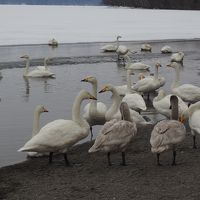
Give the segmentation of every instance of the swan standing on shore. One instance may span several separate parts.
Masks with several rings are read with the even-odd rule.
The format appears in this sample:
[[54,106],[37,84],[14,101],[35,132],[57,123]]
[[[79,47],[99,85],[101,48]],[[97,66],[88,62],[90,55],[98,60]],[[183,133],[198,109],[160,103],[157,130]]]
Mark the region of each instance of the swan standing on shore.
[[[112,103],[110,107],[107,111],[105,115],[106,121],[109,121],[113,119],[121,119],[121,114],[119,108],[121,103],[121,99],[118,93],[113,85],[109,84],[103,88],[103,89],[98,92],[101,93],[109,91],[112,92]],[[137,124],[143,124],[141,125],[152,124],[146,121],[139,113],[134,110],[130,109],[130,113],[132,121],[133,121]]]
[[186,112],[185,112],[183,116],[186,118],[190,117],[189,118],[189,125],[191,129],[191,133],[193,137],[193,148],[195,149],[197,148],[196,143],[196,135],[199,134],[200,134],[200,101],[199,101],[195,103],[190,105],[190,106]]
[[122,118],[121,120],[114,119],[110,121],[105,123],[97,137],[94,144],[89,150],[88,152],[91,153],[100,151],[101,152],[105,152],[107,153],[108,165],[110,166],[112,165],[110,159],[110,152],[117,151],[121,151],[122,155],[122,165],[126,165],[125,155],[125,151],[128,145],[132,140],[136,134],[137,132],[136,123],[131,120],[129,108],[127,104],[128,103],[123,102],[120,106],[120,110]]
[[19,57],[22,58],[26,60],[26,65],[23,76],[26,77],[37,77],[35,78],[39,77],[37,78],[42,77],[53,77],[55,74],[50,71],[48,67],[46,61],[48,60],[44,59],[44,66],[40,66],[36,67],[37,68],[29,72],[30,63],[30,59],[28,55],[24,55],[24,56]]
[[165,54],[170,53],[172,53],[172,48],[170,46],[166,45],[161,48],[161,53]]
[[[87,104],[84,108],[84,113],[83,117],[86,119],[90,126],[91,136],[91,141],[93,136],[92,130],[92,126],[97,125],[102,125],[106,122],[105,118],[105,114],[107,110],[107,108],[105,104],[101,102],[97,102],[96,100],[92,100],[91,102]],[[89,76],[81,80],[83,82],[87,82],[92,84],[92,93],[91,93],[96,99],[97,97],[97,80],[95,77]]]
[[152,76],[146,77],[145,78],[140,80],[133,86],[133,90],[134,90],[140,93],[140,92],[145,93],[147,93],[148,94],[148,98],[149,100],[149,93],[154,91],[161,87],[165,84],[165,78],[163,77],[158,77],[158,69],[162,66],[158,63],[156,63],[155,68],[155,73],[153,77]]
[[183,52],[180,52],[172,54],[171,58],[171,62],[183,62],[184,54]]
[[[45,112],[49,112],[48,111],[43,105],[40,105],[36,106],[36,107],[34,111],[33,127],[32,134],[32,138],[39,133],[40,129],[40,115]],[[42,156],[43,154],[35,152],[27,152],[28,157],[35,157]]]
[[121,38],[121,36],[117,36],[116,43],[116,45],[110,44],[104,46],[100,48],[103,52],[116,52],[117,48],[118,50],[119,44],[119,38]]
[[[169,118],[171,118],[170,100],[170,99],[172,95],[173,94],[166,95],[163,89],[162,89],[160,90],[159,90],[158,94],[153,100],[153,105],[156,110],[163,115]],[[182,115],[188,108],[187,104],[179,97],[178,98],[178,105],[179,113],[179,117],[183,116]]]
[[163,120],[159,122],[155,125],[153,130],[151,134],[150,142],[151,146],[151,150],[152,152],[157,154],[157,165],[161,165],[160,162],[159,157],[160,159],[160,153],[161,153],[169,149],[173,149],[173,160],[172,165],[176,165],[176,146],[184,140],[186,135],[186,131],[185,127],[181,122],[177,121],[179,116],[178,112],[178,100],[177,96],[173,95],[170,97],[170,101],[172,112],[171,117],[173,118],[170,120]]
[[171,89],[172,93],[178,96],[184,101],[191,103],[193,103],[199,101],[200,101],[200,87],[192,85],[193,84],[186,84],[180,85],[180,63],[173,62],[169,64],[168,63],[167,67],[170,67],[175,69],[176,75],[175,79],[172,84],[171,87]]
[[96,100],[96,98],[91,95],[91,94],[84,90],[81,90],[75,99],[72,109],[72,120],[68,120],[60,119],[53,121],[45,125],[40,131],[21,148],[17,151],[25,152],[23,151],[28,152],[49,153],[49,163],[53,162],[52,161],[52,157],[54,152],[58,152],[63,153],[66,165],[70,164],[67,157],[67,153],[70,147],[72,146],[81,140],[87,137],[89,133],[89,125],[85,119],[80,115],[80,111],[81,103],[84,99],[92,99]]

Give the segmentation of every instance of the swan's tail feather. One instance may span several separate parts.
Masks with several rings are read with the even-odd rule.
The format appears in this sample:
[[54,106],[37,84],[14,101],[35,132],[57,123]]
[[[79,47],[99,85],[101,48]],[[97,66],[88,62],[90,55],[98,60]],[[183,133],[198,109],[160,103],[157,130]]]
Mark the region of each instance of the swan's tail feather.
[[98,151],[98,149],[96,149],[93,145],[88,151],[88,153],[93,153]]
[[18,152],[27,152],[34,151],[34,148],[32,147],[27,147],[25,146],[23,147],[19,149],[18,148]]

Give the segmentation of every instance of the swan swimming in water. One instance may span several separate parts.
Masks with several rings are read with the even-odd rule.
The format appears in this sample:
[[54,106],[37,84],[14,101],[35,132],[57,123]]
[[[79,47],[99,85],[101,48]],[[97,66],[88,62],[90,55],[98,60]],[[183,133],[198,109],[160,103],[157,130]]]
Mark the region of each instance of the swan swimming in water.
[[152,50],[152,46],[149,44],[142,44],[141,47],[141,51],[151,51]]
[[94,144],[89,150],[88,152],[91,153],[100,151],[101,152],[105,152],[107,153],[108,165],[110,166],[112,165],[110,159],[110,153],[114,151],[120,151],[122,154],[122,165],[126,165],[125,155],[125,151],[128,146],[128,145],[133,139],[137,132],[136,123],[131,120],[129,108],[127,104],[128,103],[122,102],[120,106],[120,110],[122,118],[121,120],[114,119],[105,123],[97,137]]
[[121,37],[122,36],[117,36],[116,41],[116,45],[110,44],[108,44],[100,48],[103,52],[116,52],[117,48],[118,50],[119,44],[119,40]]
[[161,53],[165,54],[170,53],[172,53],[172,48],[170,46],[166,45],[161,48]]
[[172,165],[176,165],[176,146],[184,140],[186,136],[186,131],[185,127],[182,123],[178,121],[178,115],[179,117],[178,110],[178,100],[177,96],[173,95],[170,98],[171,110],[172,108],[171,120],[163,120],[157,123],[154,127],[151,133],[150,143],[151,145],[151,150],[152,152],[157,154],[157,165],[161,165],[160,162],[159,157],[160,159],[160,153],[161,153],[169,149],[173,149],[173,160]]
[[67,157],[67,153],[72,146],[81,140],[87,137],[88,136],[90,127],[86,120],[80,115],[80,110],[82,101],[86,99],[92,99],[96,100],[96,98],[91,95],[91,94],[84,90],[81,90],[78,94],[73,104],[72,111],[72,120],[67,120],[61,119],[55,120],[47,124],[32,138],[21,148],[17,151],[24,152],[32,152],[45,153],[49,153],[49,164],[50,162],[51,164],[52,160],[53,153],[58,152],[62,153],[64,156],[65,161],[66,165],[70,165]]
[[48,45],[53,47],[57,47],[58,45],[58,41],[54,38],[53,38],[49,40]]
[[183,62],[184,54],[183,52],[180,52],[172,54],[171,58],[171,62]]
[[[101,102],[98,102],[94,100],[91,101],[91,102],[87,104],[84,108],[84,112],[83,117],[86,119],[90,126],[91,134],[91,141],[93,136],[92,130],[92,126],[97,125],[102,125],[106,122],[105,115],[107,108],[105,104]],[[85,78],[80,81],[85,82],[91,83],[93,88],[92,87],[93,92],[91,93],[96,99],[97,97],[97,80],[95,77],[89,76]]]
[[54,77],[55,74],[50,71],[48,67],[46,62],[47,60],[45,57],[44,62],[44,66],[40,66],[36,67],[37,68],[29,72],[30,63],[30,59],[28,55],[24,55],[24,56],[19,57],[22,58],[26,60],[26,65],[23,76],[26,77],[35,77],[35,78],[39,77],[37,78],[42,77]]

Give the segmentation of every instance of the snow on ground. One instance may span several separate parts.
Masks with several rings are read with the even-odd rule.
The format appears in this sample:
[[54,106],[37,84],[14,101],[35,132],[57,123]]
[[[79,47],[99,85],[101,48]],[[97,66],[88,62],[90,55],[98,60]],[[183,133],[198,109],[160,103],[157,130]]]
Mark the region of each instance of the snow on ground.
[[106,41],[113,41],[118,34],[123,36],[123,40],[140,40],[163,39],[173,39],[196,38],[200,38],[200,22],[199,24],[200,15],[200,11],[160,10],[135,9],[125,8],[118,8],[99,6],[40,6],[18,5],[0,5],[0,22],[1,26],[0,33],[0,45],[23,44],[30,44],[47,43],[50,38],[54,37],[61,43],[66,43]]

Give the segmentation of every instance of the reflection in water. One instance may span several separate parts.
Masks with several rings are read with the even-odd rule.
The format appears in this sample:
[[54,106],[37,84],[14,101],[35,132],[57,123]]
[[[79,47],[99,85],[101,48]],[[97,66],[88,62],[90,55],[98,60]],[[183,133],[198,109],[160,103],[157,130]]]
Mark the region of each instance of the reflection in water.
[[28,102],[29,100],[30,94],[30,90],[31,86],[30,85],[30,81],[33,85],[35,83],[33,82],[38,83],[43,83],[43,92],[45,93],[49,93],[52,89],[52,85],[48,83],[48,80],[52,79],[56,79],[54,78],[47,77],[45,78],[35,78],[27,77],[23,76],[24,81],[25,85],[25,94],[22,95],[23,99],[24,97],[25,102]]

